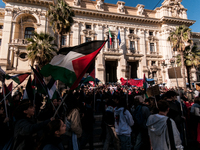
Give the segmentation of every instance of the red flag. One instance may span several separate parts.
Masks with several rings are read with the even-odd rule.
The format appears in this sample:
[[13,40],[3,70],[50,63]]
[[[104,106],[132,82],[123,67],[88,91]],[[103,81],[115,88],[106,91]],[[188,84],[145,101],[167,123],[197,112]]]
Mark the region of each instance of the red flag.
[[95,69],[93,69],[93,70],[90,74],[91,77],[94,78],[95,81]]

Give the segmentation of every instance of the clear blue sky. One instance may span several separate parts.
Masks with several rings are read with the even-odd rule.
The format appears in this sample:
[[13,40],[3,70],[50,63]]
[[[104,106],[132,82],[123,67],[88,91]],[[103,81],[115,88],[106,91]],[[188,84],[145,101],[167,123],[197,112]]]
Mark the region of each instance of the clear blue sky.
[[[188,19],[192,20],[196,20],[196,23],[190,27],[192,30],[192,32],[200,32],[200,0],[182,0],[182,5],[187,9],[188,9],[187,13],[188,17]],[[141,4],[145,5],[145,9],[149,9],[151,10],[155,8],[155,6],[160,7],[162,2],[165,0],[121,0],[119,1],[124,1],[126,6],[131,6],[135,7],[138,5],[136,4]],[[118,0],[104,0],[105,3],[111,3],[116,4]],[[5,7],[5,4],[0,0],[0,7]]]

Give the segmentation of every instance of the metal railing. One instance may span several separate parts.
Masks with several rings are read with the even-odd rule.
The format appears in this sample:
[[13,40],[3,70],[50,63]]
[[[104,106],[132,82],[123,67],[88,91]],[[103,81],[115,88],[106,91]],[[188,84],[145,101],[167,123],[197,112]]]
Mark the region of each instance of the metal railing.
[[27,45],[29,42],[25,39],[12,39],[11,43],[10,44],[24,45]]

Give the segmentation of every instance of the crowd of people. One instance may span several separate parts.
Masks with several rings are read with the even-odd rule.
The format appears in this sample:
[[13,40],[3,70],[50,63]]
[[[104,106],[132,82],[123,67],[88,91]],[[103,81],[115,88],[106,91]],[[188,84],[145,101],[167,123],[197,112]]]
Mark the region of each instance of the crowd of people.
[[[192,91],[189,90],[185,92],[182,88],[179,96],[176,88],[172,88],[160,87],[160,94],[153,97],[146,97],[144,88],[138,87],[129,87],[118,85],[108,85],[95,86],[92,88],[87,85],[83,86],[79,89],[72,91],[65,89],[60,90],[61,95],[59,97],[49,100],[42,94],[36,93],[34,102],[28,99],[22,99],[23,95],[23,89],[18,89],[11,99],[7,99],[5,105],[3,101],[0,105],[0,150],[63,150],[67,149],[72,150],[84,149],[87,143],[89,143],[89,149],[94,150],[94,145],[93,141],[94,139],[95,114],[102,115],[101,132],[100,140],[102,141],[104,150],[107,150],[112,147],[117,150],[175,150],[173,149],[182,150],[188,146],[192,142],[198,149],[200,145],[200,101],[199,92],[195,89]],[[180,96],[180,101],[176,98]],[[7,110],[7,116],[5,109]],[[2,94],[0,93],[2,99]]]

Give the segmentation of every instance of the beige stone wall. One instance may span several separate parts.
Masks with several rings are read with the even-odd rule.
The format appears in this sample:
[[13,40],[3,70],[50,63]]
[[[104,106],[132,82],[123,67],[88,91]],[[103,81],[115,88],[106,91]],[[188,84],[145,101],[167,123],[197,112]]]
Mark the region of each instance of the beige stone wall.
[[[96,63],[96,73],[103,82],[105,82],[105,60],[117,60],[118,64],[117,68],[117,78],[125,77],[125,71],[124,71],[127,61],[138,61],[138,77],[142,79],[144,72],[148,76],[148,68],[151,64],[151,61],[156,61],[156,64],[163,59],[171,58],[172,56],[170,44],[167,40],[167,38],[174,27],[181,24],[192,25],[195,21],[188,20],[185,12],[185,8],[181,7],[183,13],[182,14],[178,12],[170,13],[170,11],[174,6],[163,3],[163,6],[154,10],[146,10],[144,5],[138,5],[135,7],[131,7],[124,5],[124,12],[120,12],[118,8],[118,4],[123,2],[116,2],[116,4],[112,4],[104,3],[102,9],[97,9],[97,1],[85,0],[81,0],[80,5],[76,6],[73,0],[65,0],[74,10],[75,14],[74,18],[75,22],[72,28],[72,32],[67,35],[67,46],[74,46],[85,42],[85,36],[92,37],[92,40],[106,40],[107,38],[108,29],[111,29],[116,39],[119,28],[122,42],[120,46],[116,43],[114,49],[108,50],[107,43],[98,56]],[[23,39],[26,26],[27,27],[34,27],[37,32],[45,31],[45,25],[47,25],[47,32],[54,36],[52,29],[49,24],[45,24],[46,20],[45,15],[48,6],[46,2],[38,1],[38,4],[29,3],[24,0],[18,1],[10,0],[6,5],[6,9],[0,9],[0,24],[4,24],[4,28],[0,34],[3,43],[0,50],[0,64],[4,64],[4,69],[14,70],[19,72],[24,70],[28,70],[30,62],[18,59],[16,55],[14,56],[14,60],[11,60],[11,50],[15,51],[26,48],[26,43],[19,43],[12,43],[12,40]],[[136,36],[138,36],[138,40],[134,39],[137,43],[137,49],[141,52],[136,54],[131,53],[127,55],[127,50],[130,46],[129,37],[129,29],[133,29]],[[159,41],[153,41],[156,45],[157,52],[162,53],[159,55],[149,55],[149,31],[153,31],[158,40]],[[168,68],[164,68],[161,72],[157,71],[157,75],[161,76],[163,81],[168,83],[170,85],[167,73],[162,73]],[[87,33],[87,35],[83,34],[86,24],[90,24],[92,28],[91,27],[92,34]],[[139,13],[139,7],[141,6],[144,8],[142,13]],[[198,42],[200,36],[194,40]],[[11,62],[13,62],[13,68],[10,67]],[[22,17],[23,23],[19,24]],[[30,19],[24,21],[27,17]],[[148,66],[146,66],[146,61],[148,62]]]

